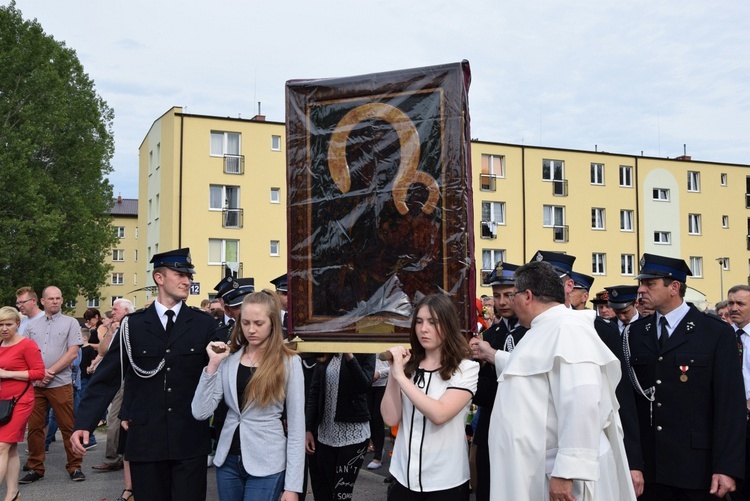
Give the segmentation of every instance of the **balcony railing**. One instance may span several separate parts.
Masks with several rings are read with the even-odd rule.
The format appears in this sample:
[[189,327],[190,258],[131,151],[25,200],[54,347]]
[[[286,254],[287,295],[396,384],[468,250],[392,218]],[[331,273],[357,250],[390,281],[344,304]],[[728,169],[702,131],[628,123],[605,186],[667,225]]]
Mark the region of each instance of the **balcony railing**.
[[243,271],[243,262],[222,262],[222,266],[224,267],[224,276],[231,276],[235,278],[244,278]]
[[553,184],[553,196],[568,196],[568,180],[554,180],[552,184]]
[[496,191],[496,176],[493,174],[480,174],[481,190],[488,191]]
[[239,208],[234,209],[223,209],[223,218],[222,222],[224,228],[243,228],[243,209]]
[[561,225],[559,226],[553,226],[553,238],[554,242],[569,242],[569,225]]
[[225,154],[223,158],[224,158],[224,173],[229,174],[244,174],[245,162],[244,155],[237,155]]

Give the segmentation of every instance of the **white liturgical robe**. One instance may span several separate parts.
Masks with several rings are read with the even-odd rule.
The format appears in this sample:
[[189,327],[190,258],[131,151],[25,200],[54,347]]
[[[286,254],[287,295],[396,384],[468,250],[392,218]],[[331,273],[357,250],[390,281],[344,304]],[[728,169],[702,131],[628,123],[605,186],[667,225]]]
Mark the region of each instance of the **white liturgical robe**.
[[623,434],[614,390],[621,376],[620,363],[594,331],[592,316],[560,305],[546,310],[532,320],[530,329],[511,353],[498,351],[495,360],[499,383],[489,431],[489,443],[491,470],[491,500],[496,501],[519,500],[537,501],[548,500],[550,476],[573,480],[573,494],[577,499],[589,501],[636,500],[623,443]]

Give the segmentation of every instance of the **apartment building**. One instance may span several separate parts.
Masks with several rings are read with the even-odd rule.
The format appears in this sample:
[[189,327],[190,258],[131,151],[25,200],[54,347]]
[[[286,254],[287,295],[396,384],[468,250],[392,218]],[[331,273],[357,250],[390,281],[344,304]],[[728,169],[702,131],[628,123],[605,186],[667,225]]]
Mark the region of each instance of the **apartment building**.
[[119,239],[109,254],[108,261],[112,266],[106,284],[100,291],[99,297],[90,298],[78,297],[75,302],[74,316],[82,318],[87,308],[97,308],[103,314],[111,308],[114,301],[119,298],[125,298],[131,300],[137,308],[145,303],[148,292],[142,288],[146,285],[144,278],[144,272],[141,268],[142,262],[139,258],[138,242],[139,238],[138,211],[138,200],[118,197],[113,202],[111,210],[113,230]]
[[[634,283],[640,257],[644,252],[684,258],[694,272],[688,283],[693,301],[716,302],[731,285],[748,282],[750,263],[750,166],[694,161],[687,157],[671,159],[478,141],[471,142],[474,223],[478,295],[491,293],[480,278],[500,259],[521,265],[539,249],[563,252],[577,256],[575,270],[595,277],[594,290],[601,290],[606,286]],[[254,277],[257,288],[270,287],[270,280],[287,271],[285,124],[267,121],[262,115],[248,119],[187,114],[175,106],[154,122],[140,146],[138,216],[142,234],[136,245],[143,258],[138,262],[144,285],[153,285],[148,262],[155,252],[189,246],[197,274],[189,304],[198,305],[201,299],[214,295],[213,287],[228,269],[239,276]]]

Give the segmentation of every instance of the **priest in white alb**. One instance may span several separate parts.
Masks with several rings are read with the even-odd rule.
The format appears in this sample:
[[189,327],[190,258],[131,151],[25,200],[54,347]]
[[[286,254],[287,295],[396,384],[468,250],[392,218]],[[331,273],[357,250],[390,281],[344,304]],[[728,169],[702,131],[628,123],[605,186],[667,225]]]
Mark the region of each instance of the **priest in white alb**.
[[557,273],[547,262],[532,262],[516,270],[514,307],[520,323],[530,329],[512,352],[498,351],[493,355],[499,383],[489,431],[491,477],[491,500],[496,501],[520,500],[537,501],[607,501],[636,499],[624,448],[615,390],[621,375],[620,362],[601,341],[588,318],[564,307],[565,293]]

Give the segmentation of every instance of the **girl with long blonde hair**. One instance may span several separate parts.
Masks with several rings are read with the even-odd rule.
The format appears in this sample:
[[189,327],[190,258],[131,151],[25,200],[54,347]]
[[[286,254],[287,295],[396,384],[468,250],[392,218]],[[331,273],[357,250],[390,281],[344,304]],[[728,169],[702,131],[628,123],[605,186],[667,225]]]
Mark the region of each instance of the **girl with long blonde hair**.
[[[214,458],[220,501],[227,501],[259,499],[296,501],[303,485],[305,435],[304,410],[304,381],[299,357],[284,344],[282,331],[279,300],[274,292],[265,290],[247,295],[242,304],[239,317],[228,343],[212,342],[207,348],[209,363],[202,375],[192,403],[192,411],[195,419],[209,419],[222,398],[229,408],[221,433]],[[286,434],[282,420],[286,419]]]

